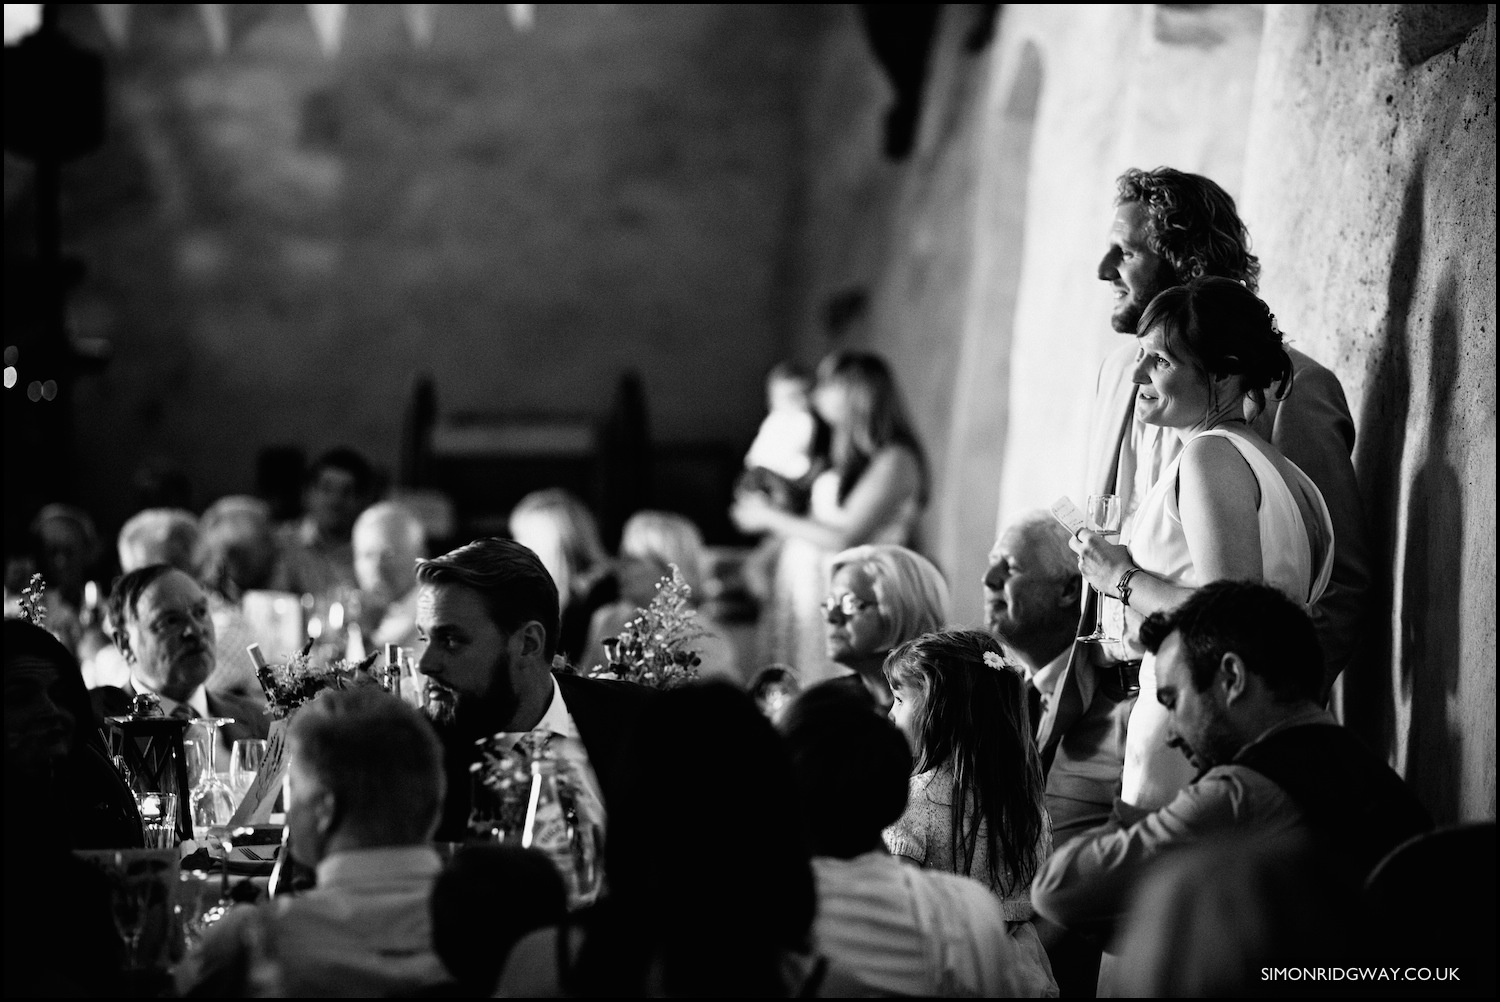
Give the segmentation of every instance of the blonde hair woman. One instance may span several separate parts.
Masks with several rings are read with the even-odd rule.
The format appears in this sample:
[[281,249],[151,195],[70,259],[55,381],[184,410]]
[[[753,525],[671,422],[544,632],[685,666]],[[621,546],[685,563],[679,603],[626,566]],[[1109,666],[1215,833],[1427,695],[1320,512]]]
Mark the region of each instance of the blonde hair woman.
[[590,620],[594,610],[618,597],[618,588],[593,515],[580,499],[567,490],[553,488],[536,491],[523,497],[511,512],[508,524],[512,538],[534,552],[552,577],[559,591],[561,624],[559,634],[559,653],[570,658],[582,656]]
[[941,572],[928,559],[900,545],[876,544],[851,548],[834,556],[828,592],[823,606],[826,652],[828,659],[851,671],[838,684],[858,683],[883,711],[892,704],[891,692],[883,667],[888,652],[909,640],[946,628],[949,592]]
[[830,354],[820,365],[812,402],[830,429],[832,466],[813,481],[808,515],[800,516],[776,509],[757,493],[740,494],[730,514],[743,532],[770,534],[782,540],[769,605],[762,615],[760,661],[791,663],[811,683],[835,673],[825,657],[823,627],[817,612],[818,598],[828,578],[830,556],[843,549],[869,543],[905,544],[928,493],[928,471],[925,457],[892,372],[880,355],[848,351]]

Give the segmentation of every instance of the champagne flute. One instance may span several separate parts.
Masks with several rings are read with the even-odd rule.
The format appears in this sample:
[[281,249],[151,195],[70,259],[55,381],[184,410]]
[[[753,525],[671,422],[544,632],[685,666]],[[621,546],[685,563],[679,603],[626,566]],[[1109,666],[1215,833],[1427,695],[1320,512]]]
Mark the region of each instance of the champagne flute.
[[[1088,528],[1111,542],[1117,542],[1122,528],[1123,514],[1120,497],[1115,494],[1095,494],[1088,496],[1085,511]],[[1102,592],[1089,586],[1095,597],[1095,627],[1090,634],[1077,638],[1086,642],[1116,642],[1121,639],[1106,628],[1105,601],[1115,601],[1107,598]]]
[[139,947],[151,911],[156,883],[155,877],[148,872],[131,872],[129,856],[117,851],[114,855],[114,881],[111,891],[111,912],[116,929],[126,949],[126,970],[132,972],[140,969]]

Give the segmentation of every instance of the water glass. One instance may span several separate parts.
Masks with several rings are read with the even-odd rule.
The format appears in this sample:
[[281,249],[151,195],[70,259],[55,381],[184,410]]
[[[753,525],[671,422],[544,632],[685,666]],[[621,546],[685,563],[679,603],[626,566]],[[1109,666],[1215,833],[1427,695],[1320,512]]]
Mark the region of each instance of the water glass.
[[152,792],[143,792],[135,794],[142,821],[145,849],[169,848],[177,844],[178,795],[174,793]]
[[263,739],[237,739],[232,749],[229,778],[229,784],[236,802],[242,801],[254,782],[264,760],[269,742]]

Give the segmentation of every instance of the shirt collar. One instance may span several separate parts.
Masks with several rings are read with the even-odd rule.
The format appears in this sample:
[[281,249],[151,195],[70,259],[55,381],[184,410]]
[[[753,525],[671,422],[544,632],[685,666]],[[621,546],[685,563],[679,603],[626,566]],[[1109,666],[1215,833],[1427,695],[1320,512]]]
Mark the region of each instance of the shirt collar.
[[1321,707],[1313,707],[1292,715],[1280,721],[1263,732],[1250,742],[1236,754],[1235,759],[1239,759],[1251,748],[1283,730],[1310,724],[1323,724],[1339,726],[1338,722],[1331,712]]
[[316,865],[316,885],[320,890],[338,886],[365,885],[417,878],[435,878],[442,868],[441,858],[429,844],[411,846],[389,846],[367,849],[347,850],[328,855]]
[[[548,673],[553,685],[552,696],[548,708],[533,729],[564,738],[580,739],[579,731],[568,709],[556,676]],[[525,732],[505,732],[505,739],[512,749]]]
[[1051,696],[1056,687],[1063,669],[1067,666],[1072,652],[1071,643],[1054,659],[1035,672],[1030,674],[1031,685],[1045,696]]

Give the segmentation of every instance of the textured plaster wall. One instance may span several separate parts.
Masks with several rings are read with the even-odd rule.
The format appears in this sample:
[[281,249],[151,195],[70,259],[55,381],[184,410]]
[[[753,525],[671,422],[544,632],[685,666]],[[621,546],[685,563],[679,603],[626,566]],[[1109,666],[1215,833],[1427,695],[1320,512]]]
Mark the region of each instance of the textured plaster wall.
[[1364,656],[1345,674],[1344,709],[1347,722],[1392,756],[1436,817],[1447,821],[1495,816],[1495,235],[1494,12],[1457,44],[1410,66],[1401,53],[1421,26],[1409,20],[1417,12],[1401,5],[1276,5],[1269,10],[1246,173],[1244,209],[1265,266],[1261,290],[1290,336],[1341,376],[1358,429],[1356,467],[1364,497],[1379,588]]
[[1494,15],[1468,33],[1443,22],[1466,8],[1416,5],[1005,5],[996,38],[981,59],[958,54],[963,6],[945,10],[917,152],[902,165],[878,159],[879,117],[889,97],[850,25],[824,36],[807,162],[830,167],[805,188],[799,251],[805,276],[798,349],[811,358],[828,346],[816,316],[821,297],[856,281],[870,285],[872,311],[847,339],[879,348],[894,360],[938,464],[939,495],[926,516],[924,545],[950,576],[958,621],[978,621],[978,570],[998,524],[1082,487],[1088,411],[1098,362],[1122,337],[1109,329],[1110,292],[1094,275],[1112,216],[1113,180],[1125,167],[1168,165],[1213,176],[1239,200],[1264,269],[1261,290],[1291,339],[1340,375],[1358,427],[1356,462],[1377,562],[1368,646],[1342,694],[1345,720],[1405,773],[1440,821],[1495,815]]
[[[64,12],[72,36],[108,56],[110,129],[105,148],[65,170],[64,242],[90,269],[72,304],[78,333],[112,338],[118,353],[108,372],[79,386],[80,487],[108,524],[124,516],[122,484],[147,455],[167,456],[195,475],[201,500],[249,487],[256,449],[270,443],[303,444],[311,453],[345,441],[392,468],[410,379],[418,370],[433,373],[443,410],[604,412],[620,370],[642,370],[657,441],[748,441],[763,410],[762,374],[788,343],[800,63],[818,13],[783,5],[544,5],[532,32],[517,34],[501,5],[440,5],[430,47],[414,49],[396,4],[351,7],[342,53],[325,58],[300,5],[235,5],[231,50],[212,56],[191,5],[137,5],[130,46],[111,50],[86,4]],[[21,165],[7,158],[7,207],[26,196]]]

